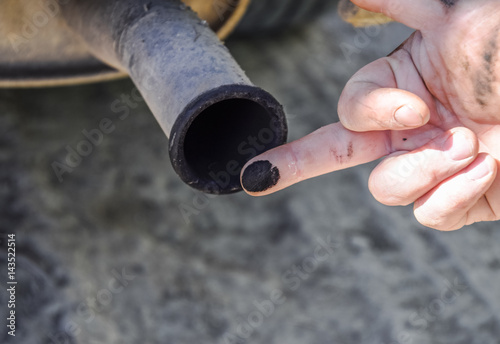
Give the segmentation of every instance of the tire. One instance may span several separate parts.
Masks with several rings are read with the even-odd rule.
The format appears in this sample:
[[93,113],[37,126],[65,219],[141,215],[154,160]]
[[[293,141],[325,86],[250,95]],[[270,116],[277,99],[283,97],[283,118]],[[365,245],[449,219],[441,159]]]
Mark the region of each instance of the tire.
[[244,35],[274,31],[306,22],[316,18],[327,10],[336,9],[338,0],[252,0],[246,13],[237,28],[235,33]]

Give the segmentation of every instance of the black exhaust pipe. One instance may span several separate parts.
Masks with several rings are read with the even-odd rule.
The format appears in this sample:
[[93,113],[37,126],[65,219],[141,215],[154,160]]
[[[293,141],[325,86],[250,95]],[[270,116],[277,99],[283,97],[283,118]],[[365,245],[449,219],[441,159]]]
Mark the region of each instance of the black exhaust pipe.
[[67,24],[82,37],[94,55],[111,66],[128,73],[134,82],[169,139],[169,151],[173,167],[182,180],[196,189],[213,194],[225,194],[241,190],[239,173],[245,162],[260,153],[284,143],[287,135],[286,121],[282,106],[268,93],[252,84],[232,57],[228,50],[206,23],[179,0],[73,0],[62,8]]

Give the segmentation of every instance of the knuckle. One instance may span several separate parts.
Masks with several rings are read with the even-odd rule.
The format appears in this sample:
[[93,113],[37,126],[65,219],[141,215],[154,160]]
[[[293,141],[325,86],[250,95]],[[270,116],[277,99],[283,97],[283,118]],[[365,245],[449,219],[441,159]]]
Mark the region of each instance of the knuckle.
[[304,166],[300,162],[297,156],[294,145],[290,144],[285,146],[286,148],[284,156],[285,156],[288,169],[291,175],[291,179],[293,183],[299,182],[304,179],[304,175],[305,171]]

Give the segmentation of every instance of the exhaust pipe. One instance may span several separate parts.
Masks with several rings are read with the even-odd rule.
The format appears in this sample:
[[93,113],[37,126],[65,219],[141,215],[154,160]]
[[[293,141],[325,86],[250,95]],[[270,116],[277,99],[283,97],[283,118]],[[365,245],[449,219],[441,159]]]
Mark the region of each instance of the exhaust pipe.
[[82,37],[91,52],[98,58],[112,67],[128,73],[147,103],[169,140],[170,159],[176,172],[186,184],[207,193],[226,194],[241,190],[239,174],[244,164],[253,157],[286,141],[287,127],[283,108],[273,96],[252,84],[215,33],[187,6],[179,0],[73,0],[62,8],[67,25]]

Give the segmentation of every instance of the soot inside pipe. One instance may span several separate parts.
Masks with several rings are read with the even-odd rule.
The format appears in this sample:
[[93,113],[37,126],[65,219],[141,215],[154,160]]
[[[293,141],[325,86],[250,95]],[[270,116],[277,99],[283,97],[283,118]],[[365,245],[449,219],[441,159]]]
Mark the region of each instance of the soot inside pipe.
[[271,119],[266,109],[251,100],[243,99],[229,99],[212,105],[199,114],[190,127],[186,135],[184,143],[184,151],[186,162],[199,178],[210,184],[215,182],[219,187],[230,190],[236,190],[240,188],[239,174],[245,163],[253,157],[275,146],[275,134],[272,129]]

